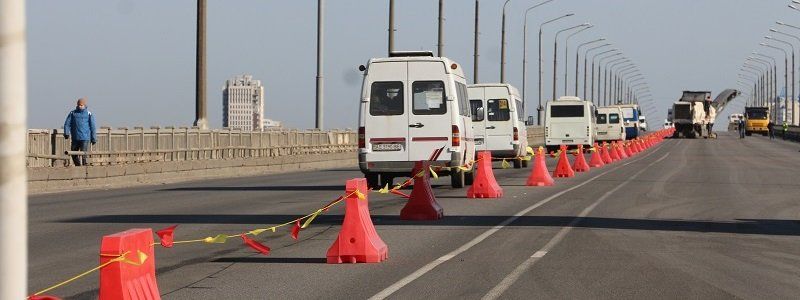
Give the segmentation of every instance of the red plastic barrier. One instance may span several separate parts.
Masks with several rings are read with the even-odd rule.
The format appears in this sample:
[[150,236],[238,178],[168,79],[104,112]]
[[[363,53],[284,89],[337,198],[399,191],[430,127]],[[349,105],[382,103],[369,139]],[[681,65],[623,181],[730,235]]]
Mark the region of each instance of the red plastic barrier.
[[[430,174],[429,170],[430,166],[430,161],[417,161],[411,175],[414,176],[413,190],[407,203],[402,209],[400,215],[401,220],[436,220],[442,218],[443,214],[443,208],[437,202],[430,183]],[[423,172],[423,175],[419,177],[415,176]]]
[[612,149],[609,149],[611,145],[609,145],[605,142],[603,142],[601,148],[602,152],[601,153],[601,157],[604,164],[609,164],[616,160],[614,160],[612,155],[610,155],[610,150]]
[[526,186],[550,186],[554,185],[554,181],[547,169],[545,158],[545,154],[542,147],[539,147],[534,159],[535,159],[533,167],[531,173],[528,178],[526,182]]
[[571,177],[575,176],[574,170],[573,170],[567,157],[567,147],[562,144],[561,148],[558,161],[555,169],[553,173],[553,177]]
[[579,146],[577,150],[577,154],[573,164],[573,170],[576,172],[585,172],[589,171],[590,167],[585,159],[583,145],[579,145]]
[[478,168],[475,175],[474,183],[469,189],[467,193],[467,198],[499,198],[503,196],[503,190],[497,182],[494,176],[492,168],[492,159],[490,151],[480,151],[478,154]]
[[628,157],[632,157],[635,153],[631,148],[631,143],[629,142],[627,143],[625,143],[623,147],[626,158]]
[[592,151],[592,154],[589,163],[590,167],[596,168],[604,166],[605,164],[602,157],[601,153],[603,152],[602,148],[599,147],[597,143],[595,143],[594,146],[594,151]]
[[[368,191],[366,179],[362,178],[347,180],[346,187],[346,193],[350,196],[345,199],[346,204],[345,215],[341,230],[337,238],[327,252],[327,263],[331,264],[348,263],[374,263],[383,261],[388,258],[388,247],[378,235],[372,222],[368,207]],[[359,199],[358,195],[352,193],[358,191],[364,196],[363,200]]]
[[155,261],[153,247],[153,233],[151,229],[137,228],[105,236],[102,239],[100,251],[100,260],[101,264],[117,258],[125,253],[125,261],[111,263],[100,270],[100,279],[99,300],[154,300],[161,299],[157,284],[155,270]]
[[619,142],[618,141],[616,151],[617,149],[617,154],[620,158],[621,159],[625,159],[629,158],[629,156],[625,150],[624,143],[625,142]]

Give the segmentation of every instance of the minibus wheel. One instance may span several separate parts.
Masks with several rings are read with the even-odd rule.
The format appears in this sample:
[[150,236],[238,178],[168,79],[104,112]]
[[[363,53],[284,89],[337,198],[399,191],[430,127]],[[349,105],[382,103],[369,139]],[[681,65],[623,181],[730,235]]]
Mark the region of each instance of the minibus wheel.
[[514,159],[513,163],[513,167],[516,169],[518,169],[522,168],[522,161],[518,159]]
[[522,160],[521,163],[522,168],[527,168],[528,166],[528,161],[526,160]]
[[474,181],[474,179],[475,171],[473,170],[474,171],[465,174],[465,185],[469,185],[469,186],[473,185]]
[[379,179],[379,174],[377,173],[367,173],[363,176],[366,178],[368,187],[373,188],[380,188],[379,185],[380,184]]
[[393,185],[394,180],[394,176],[392,176],[388,174],[382,174],[380,177],[380,188],[384,188],[383,187],[388,185],[391,188],[394,184]]
[[451,178],[451,186],[454,188],[463,188],[465,185],[465,172],[461,171],[457,169],[453,171],[452,172],[450,176]]

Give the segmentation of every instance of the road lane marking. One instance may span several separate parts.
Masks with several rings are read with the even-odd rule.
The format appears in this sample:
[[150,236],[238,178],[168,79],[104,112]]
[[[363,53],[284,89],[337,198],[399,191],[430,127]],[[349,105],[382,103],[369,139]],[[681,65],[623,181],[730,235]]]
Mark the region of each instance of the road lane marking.
[[547,254],[547,251],[538,251],[534,253],[531,257],[532,258],[540,258]]
[[468,250],[484,240],[509,224],[515,221],[520,217],[541,206],[569,192],[579,188],[609,173],[631,164],[642,160],[652,155],[663,147],[658,147],[657,149],[637,159],[620,165],[590,178],[586,181],[550,196],[513,215],[499,224],[486,231],[460,247],[443,256],[427,264],[422,267],[369,298],[371,300],[385,299],[386,298],[405,286],[429,272],[439,265]]
[[660,158],[646,166],[623,182],[605,193],[593,203],[585,209],[565,227],[560,230],[547,244],[537,251],[528,259],[519,265],[498,284],[483,297],[482,300],[490,300],[497,299],[518,280],[520,276],[535,264],[543,255],[536,255],[539,253],[546,253],[550,251],[563,240],[566,236],[575,226],[601,203],[617,191],[632,181],[641,174],[652,166],[664,160],[670,153],[668,152]]

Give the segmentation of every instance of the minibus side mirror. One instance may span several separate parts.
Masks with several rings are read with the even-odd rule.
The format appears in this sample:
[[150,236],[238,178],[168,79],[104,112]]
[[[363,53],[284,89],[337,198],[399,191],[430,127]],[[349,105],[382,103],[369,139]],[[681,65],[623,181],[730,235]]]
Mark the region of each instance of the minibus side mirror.
[[366,67],[363,65],[359,65],[358,70],[363,72],[364,71],[366,70]]

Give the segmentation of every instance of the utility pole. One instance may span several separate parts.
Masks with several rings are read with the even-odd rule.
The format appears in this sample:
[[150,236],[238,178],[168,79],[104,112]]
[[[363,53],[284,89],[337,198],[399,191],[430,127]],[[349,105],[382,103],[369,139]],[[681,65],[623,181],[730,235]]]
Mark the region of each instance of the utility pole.
[[505,70],[506,36],[506,7],[510,0],[506,0],[503,5],[502,9],[501,28],[501,53],[500,76],[500,82],[505,84]]
[[317,63],[316,86],[316,116],[315,129],[322,130],[324,126],[323,117],[324,112],[323,110],[324,86],[323,69],[324,63],[323,59],[324,39],[324,0],[318,0],[317,40]]
[[439,6],[438,29],[438,41],[437,50],[439,58],[444,56],[444,41],[443,43],[444,35],[444,0],[439,0]]
[[27,103],[26,64],[26,55],[25,0],[0,0],[0,123],[4,127],[0,132],[0,144],[4,148],[0,153],[0,237],[0,299],[25,299],[27,291],[28,236],[26,147],[26,107]]
[[194,125],[202,129],[208,129],[206,102],[206,44],[205,40],[206,34],[206,0],[197,0],[197,17],[196,40],[196,108]]
[[478,77],[479,53],[479,0],[475,0],[475,11],[474,34],[474,47],[473,54],[474,52],[473,77],[473,84],[477,84],[479,82]]
[[394,33],[395,29],[394,22],[394,0],[389,0],[389,14],[388,43],[388,51],[387,56],[393,52],[394,50]]

